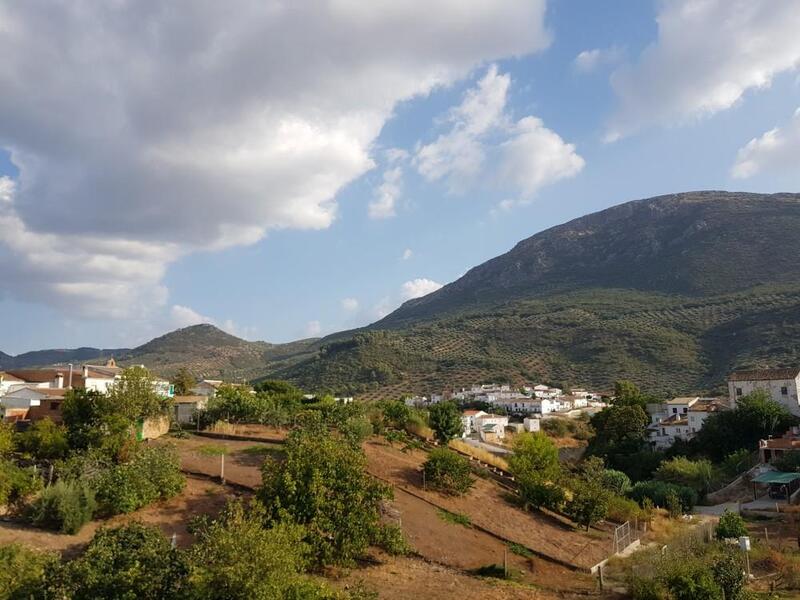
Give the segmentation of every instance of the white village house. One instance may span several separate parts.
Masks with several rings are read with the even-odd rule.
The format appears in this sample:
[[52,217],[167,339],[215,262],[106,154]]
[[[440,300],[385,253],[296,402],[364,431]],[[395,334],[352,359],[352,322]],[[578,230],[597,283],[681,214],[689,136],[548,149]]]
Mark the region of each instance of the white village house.
[[647,405],[647,411],[651,418],[651,422],[648,428],[648,435],[651,446],[656,449],[660,450],[668,448],[674,444],[677,439],[690,440],[702,429],[704,422],[709,415],[719,411],[728,409],[727,403],[721,399],[713,398],[689,397],[677,397],[660,404],[651,404]]
[[798,398],[798,391],[800,387],[800,369],[796,368],[786,369],[764,369],[733,372],[728,379],[728,386],[730,406],[734,408],[739,399],[757,390],[767,391],[771,399],[787,407],[793,415],[800,416],[800,402]]

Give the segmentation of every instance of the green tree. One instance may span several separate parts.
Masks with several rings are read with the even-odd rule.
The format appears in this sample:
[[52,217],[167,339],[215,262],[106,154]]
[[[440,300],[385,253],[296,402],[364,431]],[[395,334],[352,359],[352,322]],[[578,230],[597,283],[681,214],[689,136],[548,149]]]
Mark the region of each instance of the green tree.
[[601,474],[601,483],[604,488],[619,496],[624,496],[631,490],[631,480],[625,473],[617,470],[609,469],[605,469]]
[[654,397],[644,394],[633,382],[626,380],[620,380],[615,383],[615,387],[613,404],[619,406],[638,406],[644,410],[647,404],[656,401]]
[[181,552],[172,548],[170,543],[157,528],[134,522],[121,527],[100,529],[94,536],[83,555],[69,562],[53,577],[55,589],[59,592],[55,597],[77,600],[104,599],[135,600],[160,600],[179,597],[186,589],[188,568]]
[[653,476],[657,480],[689,487],[697,491],[698,495],[703,496],[707,493],[712,482],[717,478],[714,467],[710,461],[704,459],[692,460],[685,457],[676,457],[669,460],[663,461]]
[[458,495],[466,493],[472,486],[474,482],[471,472],[469,461],[452,450],[442,448],[438,448],[431,451],[423,467],[426,485],[446,493]]
[[713,557],[713,561],[711,565],[711,569],[714,579],[723,592],[725,600],[739,600],[743,598],[745,585],[747,581],[741,554],[737,549],[723,546],[718,554]]
[[599,483],[579,478],[572,486],[572,496],[567,502],[565,508],[566,514],[577,523],[585,527],[588,532],[591,526],[607,517],[611,493]]
[[191,390],[196,386],[196,378],[184,367],[180,367],[170,381],[173,386],[175,394],[182,396],[190,394]]
[[229,504],[219,517],[212,521],[205,520],[193,529],[198,540],[189,551],[191,598],[215,600],[271,600],[275,599],[326,596],[331,593],[322,586],[312,581],[303,574],[308,562],[310,549],[303,540],[307,533],[302,526],[291,524],[279,524],[269,529],[264,529],[265,509],[258,503],[253,503],[248,509],[240,501]]
[[704,422],[703,427],[694,439],[698,451],[715,461],[720,461],[730,454],[743,448],[753,451],[757,446],[758,440],[782,434],[792,426],[798,423],[797,417],[793,416],[786,407],[770,399],[769,395],[764,390],[758,390],[738,400],[736,408],[732,410],[713,413]]
[[459,436],[463,433],[463,425],[461,412],[455,403],[451,401],[435,403],[429,408],[429,420],[430,426],[433,430],[437,439],[442,443],[447,443],[452,439]]
[[19,446],[22,451],[30,454],[38,459],[57,459],[62,458],[67,454],[69,447],[65,428],[56,424],[49,417],[36,422],[26,431],[19,435]]
[[300,399],[303,395],[303,392],[299,388],[288,382],[280,380],[264,380],[254,386],[255,391],[271,394],[285,396],[294,396]]
[[136,421],[143,418],[165,415],[168,411],[170,406],[170,400],[158,392],[155,386],[154,379],[149,370],[141,366],[133,366],[124,370],[120,378],[108,391],[109,400],[118,412],[131,421]]
[[513,453],[508,460],[510,470],[518,485],[520,496],[526,506],[556,508],[563,499],[563,491],[558,484],[562,473],[558,458],[558,450],[550,438],[542,433],[538,432],[519,435],[514,439],[513,448]]
[[644,410],[639,405],[613,405],[604,409],[592,417],[590,423],[596,434],[590,441],[587,450],[588,455],[602,457],[609,467],[624,470],[625,458],[646,449],[646,427],[649,421],[648,417]]
[[133,422],[119,411],[108,396],[95,390],[74,389],[67,392],[62,407],[62,416],[68,442],[72,450],[80,451],[98,447],[110,456],[118,456],[125,445],[132,441],[132,433]]
[[748,535],[748,531],[744,519],[738,514],[730,511],[726,509],[721,516],[715,529],[715,534],[718,539],[737,538]]
[[287,521],[306,526],[306,541],[311,548],[313,560],[317,565],[350,563],[363,554],[367,547],[380,536],[380,503],[391,496],[391,488],[374,480],[366,471],[366,458],[363,451],[332,433],[316,428],[312,430],[296,430],[291,433],[285,445],[286,458],[280,462],[269,458],[262,467],[262,485],[257,495],[267,509],[267,521],[274,524]]

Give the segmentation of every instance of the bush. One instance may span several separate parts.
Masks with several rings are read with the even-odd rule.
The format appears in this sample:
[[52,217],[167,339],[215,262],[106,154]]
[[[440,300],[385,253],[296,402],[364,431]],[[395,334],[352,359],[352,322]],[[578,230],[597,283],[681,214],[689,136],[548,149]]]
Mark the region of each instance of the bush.
[[550,418],[548,419],[542,419],[541,424],[542,430],[550,436],[560,438],[565,437],[569,431],[569,424],[565,419],[559,418]]
[[399,525],[391,524],[385,524],[380,527],[375,544],[389,554],[396,556],[402,556],[410,553],[411,549]]
[[459,495],[465,493],[472,487],[474,480],[471,474],[471,468],[467,459],[450,450],[442,448],[433,450],[424,464],[423,469],[426,485],[446,493]]
[[714,468],[710,461],[704,459],[698,460],[691,460],[685,457],[675,457],[661,463],[654,475],[656,480],[692,488],[700,495],[705,495],[708,491],[712,482],[716,477]]
[[73,535],[79,532],[83,525],[90,521],[96,508],[95,494],[86,483],[77,481],[71,482],[59,481],[55,484],[46,488],[32,505],[30,509],[30,519],[35,525],[57,530],[61,532]]
[[513,453],[508,460],[510,470],[518,485],[521,499],[526,506],[543,507],[558,510],[564,499],[564,492],[557,483],[562,474],[558,456],[558,451],[554,444],[545,434],[540,433],[516,435],[513,445]]
[[262,485],[257,495],[267,509],[266,522],[271,523],[292,522],[306,527],[306,542],[311,548],[311,556],[317,565],[351,563],[380,537],[380,503],[391,496],[391,488],[375,481],[366,471],[366,457],[361,449],[326,431],[294,430],[285,443],[286,457],[284,461],[266,460],[262,468]]
[[38,459],[57,459],[62,458],[67,454],[69,447],[67,440],[66,431],[63,427],[56,425],[51,419],[47,418],[33,424],[30,428],[19,436],[19,446],[22,451],[30,454]]
[[638,518],[642,516],[642,510],[637,503],[632,499],[612,494],[608,500],[608,506],[607,517],[611,520],[620,523]]
[[611,469],[604,469],[600,476],[601,485],[606,489],[619,496],[623,496],[629,492],[631,488],[631,480],[624,472]]
[[18,544],[0,545],[0,600],[26,600],[42,597],[45,586],[45,576],[58,566],[58,555],[37,551]]
[[430,426],[433,430],[437,439],[442,443],[446,443],[453,438],[460,436],[463,431],[463,425],[461,413],[458,407],[454,402],[449,401],[447,402],[442,402],[432,405],[429,410],[429,420]]
[[106,515],[132,512],[157,500],[170,498],[181,492],[185,484],[185,479],[180,470],[180,463],[177,455],[173,449],[162,447],[143,447],[138,449],[130,462],[113,466],[99,474],[95,482],[97,501],[101,512]]
[[720,539],[737,538],[748,535],[746,524],[744,520],[741,516],[726,509],[720,518],[715,530],[716,537]]
[[645,498],[649,498],[656,506],[667,508],[668,497],[672,492],[678,499],[683,512],[690,512],[697,501],[697,493],[691,488],[674,484],[657,481],[637,482],[631,490],[629,496],[638,502],[641,507]]
[[588,532],[591,525],[604,519],[607,515],[610,492],[597,483],[580,480],[573,486],[572,498],[565,505],[565,513],[577,523],[584,526]]
[[19,502],[19,501],[41,489],[42,483],[41,478],[31,469],[24,469],[17,466],[12,462],[8,460],[0,460],[0,506]]
[[628,595],[634,600],[668,600],[668,592],[660,582],[647,578],[636,575],[632,575],[627,580],[627,585]]
[[56,579],[55,586],[59,592],[49,597],[82,599],[105,598],[152,600],[181,597],[181,592],[186,589],[187,565],[182,553],[172,547],[159,529],[134,522],[121,527],[110,529],[100,529],[95,535],[82,556],[65,564]]

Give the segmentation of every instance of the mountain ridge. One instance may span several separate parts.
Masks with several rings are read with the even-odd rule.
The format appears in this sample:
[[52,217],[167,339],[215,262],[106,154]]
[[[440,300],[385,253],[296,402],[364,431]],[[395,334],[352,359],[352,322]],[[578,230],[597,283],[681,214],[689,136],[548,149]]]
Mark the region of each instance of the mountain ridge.
[[491,379],[513,382],[542,381],[609,387],[617,378],[630,378],[662,394],[719,391],[728,370],[742,366],[779,366],[800,362],[795,333],[800,334],[800,250],[790,243],[800,223],[800,193],[762,194],[702,190],[632,201],[581,217],[525,238],[509,251],[469,270],[464,276],[425,297],[409,301],[383,319],[364,328],[320,340],[318,353],[270,376],[286,377],[305,387],[349,391],[373,398],[410,392],[424,393]]

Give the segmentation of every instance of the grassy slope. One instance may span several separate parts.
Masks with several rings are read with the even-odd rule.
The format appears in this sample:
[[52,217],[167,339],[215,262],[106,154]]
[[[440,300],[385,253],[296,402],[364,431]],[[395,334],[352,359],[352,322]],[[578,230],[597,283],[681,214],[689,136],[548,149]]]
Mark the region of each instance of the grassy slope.
[[354,392],[373,397],[393,396],[406,392],[428,392],[489,380],[566,382],[606,389],[618,378],[631,378],[650,390],[668,394],[720,390],[729,369],[742,366],[792,364],[799,360],[800,350],[795,343],[800,327],[800,286],[758,287],[745,292],[698,298],[624,290],[597,289],[546,298],[517,301],[501,307],[465,312],[401,329],[361,332],[350,338],[326,342],[315,357],[278,370],[274,375],[290,378],[307,388]]

